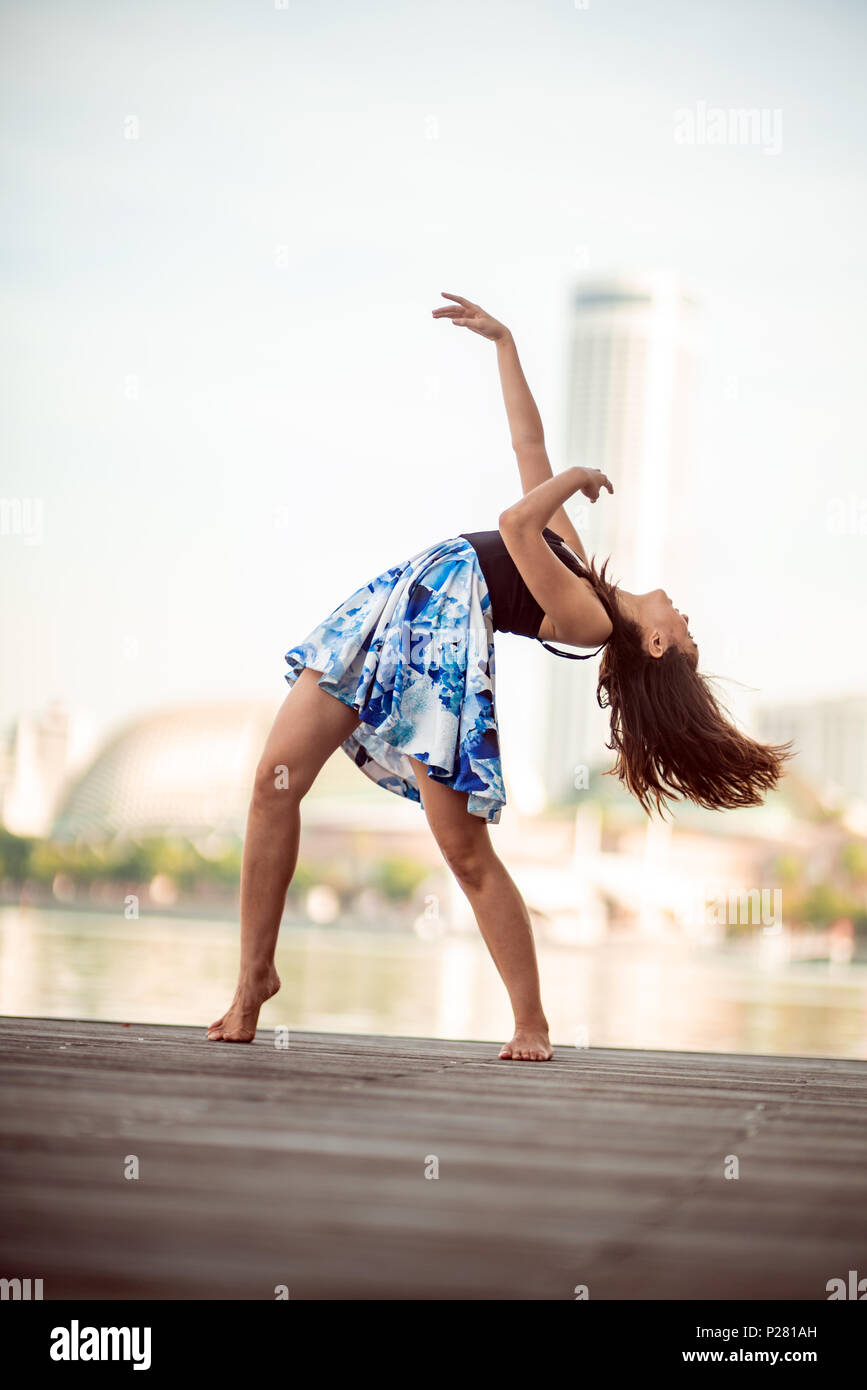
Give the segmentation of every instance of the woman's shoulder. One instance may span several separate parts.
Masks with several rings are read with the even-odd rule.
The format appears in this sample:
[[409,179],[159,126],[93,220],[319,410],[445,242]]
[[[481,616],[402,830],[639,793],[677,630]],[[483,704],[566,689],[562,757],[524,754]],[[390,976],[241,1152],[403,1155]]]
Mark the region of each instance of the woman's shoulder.
[[542,533],[549,546],[563,563],[580,577],[585,578],[589,574],[585,563],[565,541],[562,537],[546,526]]

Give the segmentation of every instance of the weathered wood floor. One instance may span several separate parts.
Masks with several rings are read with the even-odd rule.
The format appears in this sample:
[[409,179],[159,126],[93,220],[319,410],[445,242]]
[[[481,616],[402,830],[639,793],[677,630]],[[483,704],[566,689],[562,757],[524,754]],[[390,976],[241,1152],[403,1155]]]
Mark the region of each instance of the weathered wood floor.
[[[211,1044],[193,1028],[0,1018],[2,1134],[0,1276],[44,1278],[44,1297],[272,1299],[276,1285],[287,1285],[292,1299],[571,1299],[576,1285],[588,1285],[591,1298],[826,1298],[825,1283],[853,1268],[867,1275],[867,1063],[728,1055],[561,1049],[557,1061],[544,1065],[500,1063],[492,1044],[295,1033],[283,1051],[268,1031],[247,1047]],[[123,1177],[128,1155],[140,1160],[139,1180]],[[724,1178],[727,1155],[738,1158],[740,1177]],[[439,1162],[439,1178],[425,1179],[431,1155]]]

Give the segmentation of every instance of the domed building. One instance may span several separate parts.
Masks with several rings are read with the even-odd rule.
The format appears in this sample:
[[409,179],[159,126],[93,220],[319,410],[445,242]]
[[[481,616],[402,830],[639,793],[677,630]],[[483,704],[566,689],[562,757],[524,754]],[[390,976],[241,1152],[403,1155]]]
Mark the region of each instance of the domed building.
[[[193,705],[146,716],[131,723],[109,738],[82,775],[72,782],[62,797],[52,831],[54,839],[102,841],[123,833],[138,836],[178,834],[193,839],[210,832],[243,836],[256,765],[278,708],[277,704],[243,701]],[[383,792],[359,771],[341,749],[337,749],[323,768],[306,803],[305,822],[353,823],[362,811],[365,823],[424,828],[419,808]]]
[[58,839],[104,839],[120,833],[197,835],[211,830],[242,835],[255,767],[276,710],[272,704],[255,705],[248,702],[228,702],[210,705],[197,705],[146,716],[120,730],[105,743],[85,772],[71,785],[61,803],[52,834]]

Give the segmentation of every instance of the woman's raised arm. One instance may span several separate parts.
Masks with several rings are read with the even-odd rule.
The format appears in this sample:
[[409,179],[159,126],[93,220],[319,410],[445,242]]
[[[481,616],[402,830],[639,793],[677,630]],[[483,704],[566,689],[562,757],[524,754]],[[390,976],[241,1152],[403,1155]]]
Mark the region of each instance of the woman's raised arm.
[[[433,310],[433,318],[450,318],[456,326],[468,328],[496,344],[498,367],[513,449],[516,457],[524,495],[554,475],[547,453],[541,417],[523,372],[515,343],[510,330],[476,304],[460,296],[442,292],[444,297],[455,303]],[[587,559],[581,540],[562,505],[550,519],[551,526],[582,559]]]

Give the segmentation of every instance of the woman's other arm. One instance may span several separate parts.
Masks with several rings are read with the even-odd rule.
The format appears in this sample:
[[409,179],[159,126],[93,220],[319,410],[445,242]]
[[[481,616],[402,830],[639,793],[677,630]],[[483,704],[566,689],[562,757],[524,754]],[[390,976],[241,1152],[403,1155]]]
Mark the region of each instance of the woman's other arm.
[[507,549],[527,586],[551,623],[557,640],[578,646],[596,646],[611,635],[611,620],[587,581],[573,574],[554,554],[542,535],[544,527],[569,496],[579,491],[595,503],[604,487],[613,494],[613,488],[606,476],[597,471],[576,467],[567,470],[542,482],[499,516],[499,528]]

